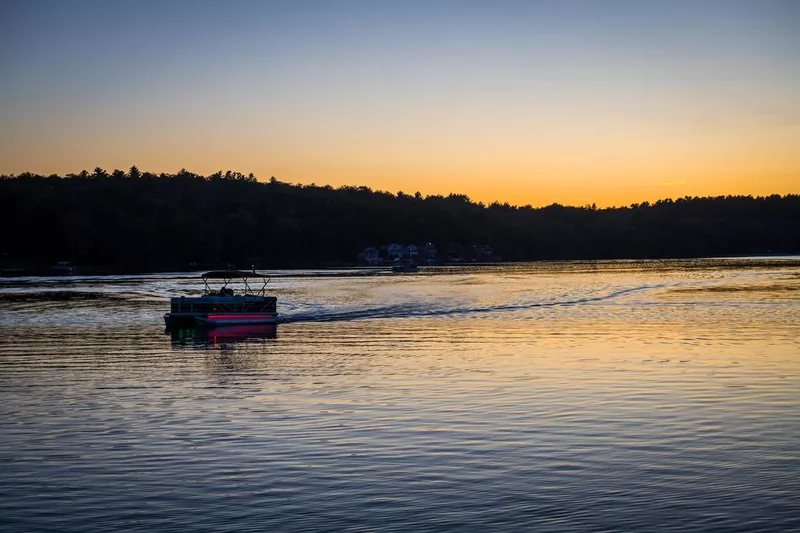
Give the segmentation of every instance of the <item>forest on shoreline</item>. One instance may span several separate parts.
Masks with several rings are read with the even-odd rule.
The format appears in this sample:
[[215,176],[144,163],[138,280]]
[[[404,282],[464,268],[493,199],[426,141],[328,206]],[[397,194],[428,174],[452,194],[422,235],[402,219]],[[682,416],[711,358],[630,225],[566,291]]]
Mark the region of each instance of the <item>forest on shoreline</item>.
[[228,171],[202,176],[183,170],[175,174],[152,174],[133,167],[127,171],[98,169],[62,176],[0,175],[0,220],[5,231],[0,250],[0,269],[41,269],[66,260],[93,272],[153,272],[225,267],[292,268],[356,264],[363,248],[390,243],[434,243],[442,252],[486,245],[505,261],[640,258],[669,258],[800,253],[800,195],[693,197],[605,208],[554,205],[538,208],[497,203],[485,205],[458,194],[446,196],[394,193],[353,186],[338,187],[288,184],[274,178],[261,182],[251,175]]

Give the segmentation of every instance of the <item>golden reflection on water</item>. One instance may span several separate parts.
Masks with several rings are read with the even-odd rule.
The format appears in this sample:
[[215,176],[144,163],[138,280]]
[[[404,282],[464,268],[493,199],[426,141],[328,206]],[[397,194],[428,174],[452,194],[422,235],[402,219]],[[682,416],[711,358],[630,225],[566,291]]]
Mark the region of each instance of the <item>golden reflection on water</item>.
[[[796,297],[798,265],[757,268],[632,268],[609,267],[466,269],[403,277],[279,278],[274,288],[287,320],[276,329],[164,333],[161,318],[168,296],[193,285],[191,280],[151,279],[115,280],[111,299],[102,283],[76,284],[68,290],[93,292],[94,298],[46,298],[38,286],[0,287],[0,293],[26,294],[5,299],[0,325],[0,458],[6,466],[2,495],[6,522],[77,531],[90,522],[129,527],[116,517],[145,509],[136,527],[223,525],[235,514],[246,527],[278,529],[293,519],[297,530],[343,528],[358,522],[368,529],[438,530],[454,516],[485,530],[598,530],[608,515],[621,530],[685,530],[703,522],[720,529],[789,530],[799,524],[792,502],[800,480],[800,304]],[[46,508],[58,510],[57,521]]]

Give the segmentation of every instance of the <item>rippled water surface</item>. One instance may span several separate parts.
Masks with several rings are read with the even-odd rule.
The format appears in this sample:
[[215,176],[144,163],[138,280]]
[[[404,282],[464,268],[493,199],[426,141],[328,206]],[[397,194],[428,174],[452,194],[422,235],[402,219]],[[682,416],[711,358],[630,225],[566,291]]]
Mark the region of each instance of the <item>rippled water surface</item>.
[[243,328],[165,334],[162,317],[170,296],[198,293],[203,285],[186,274],[121,277],[0,279],[0,526],[4,531],[173,530],[212,531],[784,531],[800,529],[800,259],[770,259],[565,263],[429,269],[406,276],[354,271],[275,272],[270,285],[284,319],[277,329]]

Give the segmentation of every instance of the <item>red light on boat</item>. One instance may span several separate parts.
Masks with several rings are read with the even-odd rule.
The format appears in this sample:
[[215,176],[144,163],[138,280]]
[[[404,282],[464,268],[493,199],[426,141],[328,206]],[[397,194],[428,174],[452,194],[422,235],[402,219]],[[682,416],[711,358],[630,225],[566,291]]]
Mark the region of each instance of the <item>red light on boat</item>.
[[210,320],[245,319],[261,319],[272,318],[276,316],[275,314],[209,314],[207,318]]

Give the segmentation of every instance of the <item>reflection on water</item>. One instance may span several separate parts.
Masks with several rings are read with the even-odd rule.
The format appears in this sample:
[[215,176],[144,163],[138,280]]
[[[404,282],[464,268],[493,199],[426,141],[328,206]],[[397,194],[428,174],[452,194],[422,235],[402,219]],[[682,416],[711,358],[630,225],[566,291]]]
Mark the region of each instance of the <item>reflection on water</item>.
[[201,289],[200,280],[182,275],[0,281],[0,463],[0,526],[4,531],[167,530],[335,531],[344,530],[434,531],[787,531],[800,529],[800,301],[800,260],[774,259],[560,263],[424,270],[414,276],[281,274],[270,284],[286,321],[276,326],[243,326],[164,333],[162,317],[170,297]]
[[182,346],[216,347],[222,344],[230,344],[247,342],[262,339],[277,339],[277,324],[265,324],[263,325],[235,325],[219,326],[211,328],[206,327],[188,328],[170,328],[165,331],[171,338],[173,345]]

